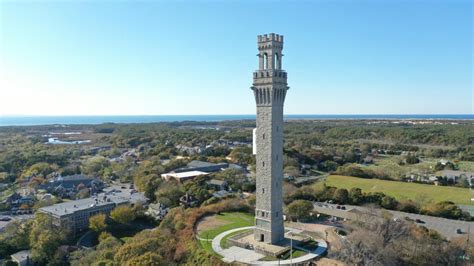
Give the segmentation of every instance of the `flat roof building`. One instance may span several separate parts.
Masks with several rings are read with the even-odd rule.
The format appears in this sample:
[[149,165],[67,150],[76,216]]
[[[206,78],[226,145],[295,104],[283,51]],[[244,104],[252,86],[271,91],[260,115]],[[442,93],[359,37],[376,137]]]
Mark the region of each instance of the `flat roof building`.
[[12,261],[17,263],[19,266],[23,266],[32,265],[30,261],[31,253],[31,251],[29,250],[23,250],[21,251],[20,251],[11,255],[11,259]]
[[125,204],[132,204],[130,205],[146,202],[146,199],[142,193],[136,192],[124,191],[114,188],[93,197],[60,203],[45,207],[39,208],[39,212],[47,214],[52,217],[53,223],[57,226],[65,227],[71,230],[73,234],[84,230],[88,228],[89,220],[90,217],[97,214],[102,213],[107,215],[117,206]]
[[172,179],[174,179],[181,183],[195,178],[198,176],[204,176],[209,174],[210,173],[199,171],[189,171],[185,172],[181,172],[177,173],[172,172],[160,175],[162,176],[160,177],[164,180],[168,181]]
[[187,166],[174,170],[174,172],[178,173],[179,172],[200,171],[205,172],[216,172],[220,171],[229,167],[229,163],[212,163],[203,161],[193,160],[187,164]]

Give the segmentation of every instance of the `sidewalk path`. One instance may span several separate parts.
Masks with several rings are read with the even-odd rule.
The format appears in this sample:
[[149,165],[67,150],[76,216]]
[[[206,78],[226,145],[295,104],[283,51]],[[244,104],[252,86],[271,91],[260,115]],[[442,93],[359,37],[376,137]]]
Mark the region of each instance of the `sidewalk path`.
[[[243,230],[249,229],[253,229],[255,226],[247,226],[249,227],[244,227],[232,229],[224,232],[216,236],[212,241],[212,247],[215,252],[224,257],[223,260],[227,262],[239,261],[247,263],[251,265],[287,265],[301,263],[311,260],[319,256],[321,256],[326,252],[327,248],[327,242],[321,239],[318,239],[318,245],[317,249],[307,254],[300,257],[295,258],[291,260],[269,261],[259,261],[257,260],[249,262],[240,260],[234,256],[229,256],[229,253],[224,250],[220,245],[221,240],[226,236],[232,233]],[[253,250],[242,249],[247,252],[251,251]],[[298,230],[291,228],[286,228],[292,230]],[[241,249],[237,247],[232,247],[235,248]]]

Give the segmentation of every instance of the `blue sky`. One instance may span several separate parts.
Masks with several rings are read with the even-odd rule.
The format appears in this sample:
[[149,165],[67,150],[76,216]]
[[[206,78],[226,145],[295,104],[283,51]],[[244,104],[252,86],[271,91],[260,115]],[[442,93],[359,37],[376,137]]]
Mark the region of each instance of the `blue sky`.
[[349,1],[69,1],[0,1],[0,115],[129,115],[204,114],[250,114],[256,111],[251,89],[252,73],[257,67],[256,35],[273,32],[285,35],[283,67],[288,73],[289,90],[284,111],[289,114],[474,114],[472,47],[473,10],[471,1]]

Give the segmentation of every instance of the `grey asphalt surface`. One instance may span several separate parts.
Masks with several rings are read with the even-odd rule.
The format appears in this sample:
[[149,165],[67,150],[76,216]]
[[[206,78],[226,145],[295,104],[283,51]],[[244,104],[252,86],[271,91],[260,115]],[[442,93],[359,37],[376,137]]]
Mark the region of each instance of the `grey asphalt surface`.
[[[417,218],[423,223],[416,223],[417,225],[426,227],[427,228],[435,230],[448,239],[469,234],[471,239],[474,239],[474,222],[471,222],[456,220],[417,214],[388,210],[384,210],[392,214],[393,218],[404,219],[407,217],[415,222]],[[331,204],[319,202],[314,204],[315,210],[321,213],[346,219],[357,219],[358,214],[354,213],[354,209],[363,212],[376,212],[378,215],[384,209],[370,209],[366,207],[358,206],[344,205],[347,210],[341,210],[336,208],[337,204]],[[462,234],[457,234],[456,230],[461,228]]]

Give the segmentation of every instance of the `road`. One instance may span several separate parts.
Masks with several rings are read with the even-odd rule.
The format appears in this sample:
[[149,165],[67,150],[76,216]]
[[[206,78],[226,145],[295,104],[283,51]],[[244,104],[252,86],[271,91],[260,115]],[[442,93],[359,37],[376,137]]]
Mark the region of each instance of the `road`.
[[[404,219],[408,218],[414,221],[418,219],[424,223],[417,223],[418,225],[426,227],[426,228],[435,230],[448,239],[459,236],[466,235],[470,232],[470,239],[474,239],[474,222],[462,221],[430,216],[396,211],[386,210],[393,215],[393,218]],[[319,203],[320,202],[314,204],[314,209],[320,213],[351,220],[360,219],[360,213],[371,213],[379,216],[382,209],[370,209],[366,207],[358,206],[344,205],[347,210],[341,210],[336,208],[337,204]],[[456,230],[461,228],[462,234],[457,234]]]

